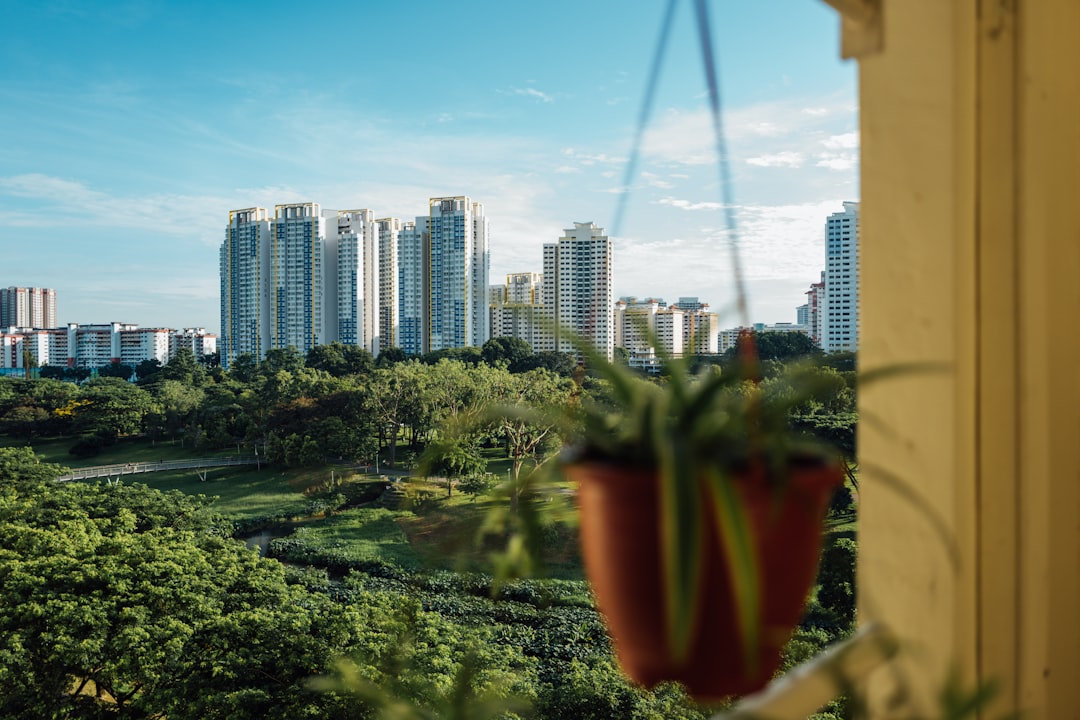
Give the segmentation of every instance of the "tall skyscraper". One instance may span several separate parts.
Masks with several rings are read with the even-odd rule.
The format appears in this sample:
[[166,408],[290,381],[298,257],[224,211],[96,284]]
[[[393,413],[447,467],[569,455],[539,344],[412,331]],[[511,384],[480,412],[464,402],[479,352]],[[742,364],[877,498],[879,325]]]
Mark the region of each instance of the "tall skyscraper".
[[399,345],[408,355],[417,355],[426,352],[427,322],[427,307],[425,262],[430,220],[428,216],[418,216],[415,221],[405,222],[398,234],[398,301]]
[[591,341],[597,349],[609,359],[613,356],[614,339],[612,273],[613,268],[612,243],[601,228],[592,223],[576,223],[556,242],[543,245],[543,300],[545,315],[557,324],[556,337],[548,339],[544,349],[553,349],[565,352],[576,352],[569,340],[558,336],[562,330],[570,330]]
[[859,232],[858,212],[859,202],[843,202],[844,211],[829,215],[826,222],[825,306],[823,314],[821,346],[826,352],[845,351],[856,351],[858,344],[858,325],[859,315],[858,288],[859,266],[858,262]]
[[272,218],[263,207],[232,211],[220,253],[221,271],[222,362],[226,367],[238,354],[248,352],[260,360],[269,349],[293,347],[304,355],[317,345],[338,341],[366,348],[375,354],[394,345],[413,355],[440,349],[482,345],[489,337],[490,320],[487,293],[489,263],[488,222],[481,205],[464,196],[430,199],[428,214],[404,223],[395,218],[379,218],[369,209],[328,210],[313,202],[276,205]]
[[[325,342],[326,330],[323,325],[323,302],[330,299],[332,308],[336,297],[336,283],[324,283],[324,254],[328,241],[327,220],[317,202],[276,205],[271,229],[270,267],[271,273],[270,348],[294,347],[304,355],[315,346]],[[324,298],[325,285],[330,285],[334,297]],[[336,253],[332,252],[328,254],[336,266]],[[336,238],[336,233],[331,232],[331,244]]]
[[490,256],[488,245],[488,222],[480,203],[474,203],[466,196],[431,198],[429,205],[430,231],[426,249],[427,342],[427,351],[483,345],[489,337],[489,321],[487,297]]
[[222,362],[226,368],[237,355],[249,353],[259,360],[270,346],[269,320],[270,316],[270,221],[267,209],[258,207],[231,211],[224,241],[220,249],[221,325],[220,349]]
[[336,241],[337,264],[335,277],[337,287],[336,332],[325,341],[330,342],[335,339],[341,343],[358,345],[367,349],[374,354],[378,354],[380,326],[378,314],[379,302],[379,231],[372,210],[341,210],[337,214]]
[[0,289],[0,328],[16,327],[21,328],[53,328],[56,324],[56,295],[55,290],[47,288],[9,287]]
[[398,244],[398,236],[402,226],[401,221],[396,218],[382,218],[375,221],[378,230],[379,286],[379,351],[400,346],[399,329],[399,311],[398,292],[399,284],[397,254]]

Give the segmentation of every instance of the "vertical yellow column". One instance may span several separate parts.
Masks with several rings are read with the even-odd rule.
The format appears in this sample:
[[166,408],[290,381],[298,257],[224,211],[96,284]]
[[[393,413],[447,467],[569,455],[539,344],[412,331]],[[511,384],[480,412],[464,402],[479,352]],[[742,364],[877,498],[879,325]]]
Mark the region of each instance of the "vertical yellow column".
[[1018,385],[1021,443],[1018,494],[1018,668],[1016,682],[1019,706],[1045,718],[1080,718],[1080,4],[1073,0],[1032,0],[1017,4],[1018,48],[1018,264],[1021,374]]
[[[885,0],[883,50],[861,60],[862,193],[860,366],[864,369],[913,361],[944,361],[952,367],[948,375],[903,378],[860,389],[861,411],[882,420],[885,432],[863,422],[859,451],[866,471],[861,496],[859,588],[861,620],[883,619],[909,644],[903,682],[928,715],[936,711],[932,699],[954,665],[967,683],[995,681],[1003,687],[993,711],[1021,709],[1035,717],[1080,719],[1080,4],[1072,0],[1005,2],[999,0]],[[875,717],[888,717],[883,698],[896,686],[896,674],[880,671],[870,685],[879,701]],[[885,467],[919,500],[909,503],[883,479]],[[938,531],[950,534],[957,556],[954,564]]]
[[[941,363],[950,366],[950,372],[917,374],[859,388],[861,413],[882,418],[884,428],[865,422],[860,427],[860,454],[864,469],[860,500],[859,606],[861,620],[882,619],[899,633],[909,648],[903,680],[881,672],[870,686],[875,696],[883,699],[901,686],[918,698],[932,698],[935,686],[957,658],[969,670],[973,668],[977,618],[970,611],[974,597],[974,428],[976,308],[974,296],[975,170],[974,1],[904,0],[884,4],[884,50],[860,60],[862,179],[860,247],[860,366],[862,370],[911,362]],[[904,484],[918,501],[908,502],[888,478]],[[956,543],[959,566],[951,557],[949,542]]]

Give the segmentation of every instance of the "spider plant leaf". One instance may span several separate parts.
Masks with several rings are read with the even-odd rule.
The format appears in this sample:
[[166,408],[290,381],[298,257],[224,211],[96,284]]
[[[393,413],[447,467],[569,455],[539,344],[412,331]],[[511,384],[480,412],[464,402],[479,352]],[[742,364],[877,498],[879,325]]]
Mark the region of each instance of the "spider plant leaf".
[[942,362],[922,361],[918,362],[898,363],[858,372],[856,377],[858,385],[862,386],[898,376],[926,373],[948,373],[953,367],[948,363]]
[[945,521],[932,504],[924,497],[916,492],[910,485],[897,475],[875,464],[860,462],[860,471],[862,475],[881,481],[884,485],[895,492],[912,506],[924,515],[941,541],[945,549],[954,570],[959,571],[961,563],[960,556],[960,550],[956,540]]
[[704,469],[708,487],[709,508],[719,537],[721,555],[727,562],[738,627],[743,643],[747,674],[755,673],[760,663],[759,648],[762,631],[761,608],[761,591],[758,559],[752,536],[749,520],[742,501],[731,478],[715,466]]
[[666,618],[671,652],[676,661],[683,661],[689,653],[691,637],[697,614],[698,589],[701,580],[702,536],[702,521],[698,488],[694,475],[695,469],[685,440],[668,432],[664,416],[659,416],[654,426],[654,443],[660,458],[662,559],[664,569]]

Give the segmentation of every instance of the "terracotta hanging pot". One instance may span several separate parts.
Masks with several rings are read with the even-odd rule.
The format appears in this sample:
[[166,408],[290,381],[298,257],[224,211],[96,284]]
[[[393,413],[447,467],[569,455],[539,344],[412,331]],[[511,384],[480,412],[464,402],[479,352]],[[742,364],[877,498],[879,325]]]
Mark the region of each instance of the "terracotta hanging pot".
[[694,699],[702,703],[752,692],[766,685],[779,666],[781,651],[799,620],[817,572],[825,514],[832,492],[843,483],[843,472],[837,466],[817,461],[793,463],[782,483],[770,483],[762,467],[734,476],[734,485],[742,503],[757,564],[760,627],[756,649],[743,646],[728,567],[715,524],[706,512],[698,589],[688,654],[680,661],[675,657],[666,622],[659,475],[655,469],[639,469],[605,463],[584,463],[565,467],[566,476],[578,483],[581,539],[585,568],[610,631],[619,663],[629,678],[649,688],[663,681],[680,681]]

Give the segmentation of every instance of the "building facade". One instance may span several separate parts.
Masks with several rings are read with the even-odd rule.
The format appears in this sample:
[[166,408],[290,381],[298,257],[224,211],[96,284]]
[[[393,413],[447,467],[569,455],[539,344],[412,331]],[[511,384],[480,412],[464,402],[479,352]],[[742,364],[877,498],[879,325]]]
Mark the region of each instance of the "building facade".
[[[336,235],[328,239],[327,220],[317,202],[276,205],[271,228],[270,263],[270,280],[271,296],[269,326],[271,349],[293,347],[303,354],[327,340],[323,323],[324,301],[334,301],[337,297],[324,298],[324,254],[329,242],[332,251]],[[331,252],[330,257],[336,262],[336,252]],[[332,284],[333,295],[336,296],[336,284]]]
[[36,365],[95,370],[117,362],[134,367],[145,360],[155,360],[166,365],[182,347],[191,350],[197,359],[217,351],[217,336],[207,332],[202,328],[188,328],[178,331],[167,328],[141,328],[135,324],[114,322],[99,324],[69,324],[65,327],[28,330],[0,333],[0,369],[25,368],[25,351],[29,351]]
[[342,210],[337,213],[336,237],[328,242],[330,248],[336,243],[336,267],[326,267],[326,284],[336,283],[336,313],[328,315],[329,324],[337,326],[328,334],[324,342],[336,341],[364,347],[374,354],[378,354],[380,329],[379,316],[380,271],[379,261],[380,253],[379,228],[370,209]]
[[232,211],[220,253],[221,279],[221,356],[225,368],[239,353],[250,353],[260,360],[270,348],[294,347],[304,355],[317,345],[338,341],[363,347],[375,354],[394,345],[413,355],[440,349],[482,345],[491,335],[487,286],[490,260],[488,220],[481,205],[464,196],[429,199],[428,214],[404,223],[395,218],[377,218],[371,209],[325,210],[317,203],[277,204],[272,218],[264,207]]
[[48,288],[14,287],[0,288],[0,328],[50,328],[56,325],[56,291]]
[[566,229],[557,242],[545,244],[543,250],[542,300],[546,317],[555,325],[555,332],[546,336],[543,349],[577,354],[572,343],[562,334],[566,331],[570,331],[590,341],[598,351],[610,360],[613,355],[614,341],[613,298],[612,282],[613,262],[612,243],[601,228],[592,223],[574,223],[574,228]]
[[375,220],[378,236],[378,275],[379,279],[378,300],[378,319],[379,323],[378,350],[383,350],[399,346],[399,313],[398,292],[399,284],[397,254],[398,238],[402,225],[398,218],[383,218]]
[[427,314],[425,310],[427,303],[427,284],[425,280],[425,262],[430,220],[428,216],[418,216],[414,222],[404,222],[398,234],[398,301],[399,345],[408,355],[418,355],[427,351]]
[[859,202],[843,202],[844,210],[829,216],[826,222],[826,261],[824,294],[825,303],[821,321],[822,328],[820,345],[827,352],[856,351],[858,346],[859,312]]
[[234,357],[247,352],[260,360],[270,347],[270,334],[268,325],[270,316],[270,273],[269,268],[271,227],[267,209],[258,207],[231,211],[224,241],[220,250],[221,352],[222,365],[226,368]]
[[427,304],[427,351],[483,345],[489,337],[489,318],[487,297],[490,256],[488,245],[488,223],[481,204],[472,202],[467,196],[432,198],[429,202],[429,231],[425,255],[425,281]]
[[542,349],[545,339],[542,298],[542,274],[533,272],[509,273],[504,284],[491,286],[489,292],[491,337],[514,337],[523,340],[535,351]]

